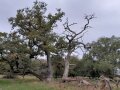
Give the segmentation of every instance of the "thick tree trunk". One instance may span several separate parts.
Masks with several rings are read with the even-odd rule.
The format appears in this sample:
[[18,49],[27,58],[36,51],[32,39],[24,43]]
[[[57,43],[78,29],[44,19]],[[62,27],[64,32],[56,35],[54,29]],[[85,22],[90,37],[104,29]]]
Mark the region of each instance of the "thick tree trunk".
[[48,75],[47,80],[50,81],[52,80],[53,76],[52,63],[51,64],[50,52],[46,52],[48,51],[44,52],[46,53],[47,59],[48,72]]
[[69,60],[67,59],[66,58],[64,62],[65,64],[63,76],[63,80],[64,79],[68,78],[69,70]]
[[71,53],[69,51],[65,60],[64,61],[64,66],[65,64],[64,69],[63,78],[62,76],[63,80],[68,78],[69,70],[69,62]]

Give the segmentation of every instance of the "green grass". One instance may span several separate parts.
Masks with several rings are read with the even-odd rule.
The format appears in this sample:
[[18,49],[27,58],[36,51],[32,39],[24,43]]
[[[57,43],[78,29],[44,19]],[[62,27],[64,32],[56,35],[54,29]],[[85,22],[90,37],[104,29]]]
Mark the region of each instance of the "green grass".
[[35,81],[27,80],[7,80],[3,79],[5,80],[1,79],[0,80],[0,90],[57,90],[55,89],[54,89],[50,87],[49,88],[46,84],[45,86],[45,83]]

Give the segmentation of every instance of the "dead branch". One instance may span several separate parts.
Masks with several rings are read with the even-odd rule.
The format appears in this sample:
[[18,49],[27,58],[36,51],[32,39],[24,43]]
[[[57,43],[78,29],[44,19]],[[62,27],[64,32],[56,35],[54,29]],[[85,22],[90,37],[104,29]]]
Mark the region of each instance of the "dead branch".
[[115,84],[118,89],[119,87],[120,79],[119,78],[115,78],[110,80]]
[[[68,18],[67,18],[65,23],[63,25],[66,32],[67,30],[68,34],[66,34],[66,38],[69,42],[69,44],[75,40],[77,40],[81,39],[84,35],[85,33],[83,32],[87,30],[87,28],[91,27],[89,26],[90,20],[93,20],[91,19],[95,18],[93,14],[91,15],[86,15],[84,19],[88,22],[84,25],[84,26],[82,30],[80,32],[76,33],[74,30],[70,29],[70,26],[77,24],[78,23],[75,23],[69,24]],[[85,49],[85,44],[81,42],[78,41],[79,46],[80,44],[84,46]]]
[[106,78],[106,77],[102,75],[100,78],[101,85],[100,86],[100,90],[106,90],[107,87],[108,90],[112,90],[112,87],[111,87],[109,78]]
[[91,21],[94,17],[95,18],[94,14],[90,15],[86,15],[85,18],[87,21],[88,22],[84,25],[83,30],[82,30],[78,33],[76,34],[78,35],[83,33],[86,29],[91,27],[90,25],[89,27],[90,19]]

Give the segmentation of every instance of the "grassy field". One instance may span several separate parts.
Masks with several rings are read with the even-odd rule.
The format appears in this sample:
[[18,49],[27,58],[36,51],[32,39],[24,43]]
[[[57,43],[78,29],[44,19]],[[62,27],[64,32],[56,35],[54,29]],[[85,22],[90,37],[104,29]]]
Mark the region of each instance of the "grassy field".
[[54,88],[46,86],[45,84],[39,82],[27,80],[0,80],[0,90],[56,90]]
[[[15,80],[11,79],[7,80],[9,79],[0,79],[0,90],[93,90],[93,89],[92,87],[86,87],[88,88],[84,87],[79,87],[71,83],[67,83],[67,84],[60,83],[55,81],[51,83],[44,82],[40,82],[40,81],[33,77],[32,78],[28,76],[24,78],[24,79],[20,77],[18,78],[20,79],[13,79]],[[115,88],[112,90],[120,90],[120,87],[119,89]],[[98,89],[94,89],[95,90],[100,90]]]
[[0,90],[57,90],[52,87],[47,86],[49,85],[46,86],[45,82],[41,82],[34,77],[28,76],[23,79],[22,77],[18,77],[17,79],[2,79],[1,77],[3,76],[0,76],[1,79],[0,80]]

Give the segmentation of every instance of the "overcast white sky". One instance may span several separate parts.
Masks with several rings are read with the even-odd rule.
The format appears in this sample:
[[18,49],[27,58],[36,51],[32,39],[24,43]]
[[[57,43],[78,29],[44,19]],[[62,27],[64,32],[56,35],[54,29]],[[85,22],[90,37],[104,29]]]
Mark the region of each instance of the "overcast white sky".
[[[91,25],[92,27],[93,28],[89,29],[84,38],[85,42],[90,42],[94,40],[95,40],[100,37],[105,36],[111,37],[112,35],[119,36],[120,36],[120,0],[41,0],[44,1],[48,4],[48,12],[55,12],[56,7],[57,8],[61,8],[66,14],[65,18],[66,17],[68,17],[71,22],[75,22],[79,23],[77,25],[72,28],[77,31],[81,30],[81,28],[83,24],[84,21],[83,18],[85,14],[90,14],[95,13],[96,19],[92,20]],[[17,8],[18,9],[20,9],[25,7],[29,7],[33,5],[33,2],[36,0],[0,0],[0,31],[5,32],[10,32],[11,28],[10,24],[8,22],[8,18],[14,16],[15,16]],[[62,28],[57,28],[58,30]]]

